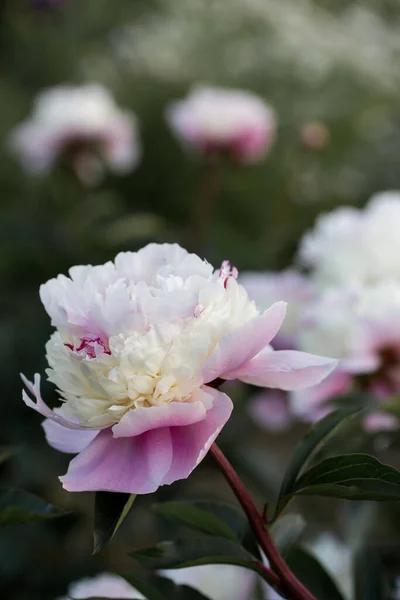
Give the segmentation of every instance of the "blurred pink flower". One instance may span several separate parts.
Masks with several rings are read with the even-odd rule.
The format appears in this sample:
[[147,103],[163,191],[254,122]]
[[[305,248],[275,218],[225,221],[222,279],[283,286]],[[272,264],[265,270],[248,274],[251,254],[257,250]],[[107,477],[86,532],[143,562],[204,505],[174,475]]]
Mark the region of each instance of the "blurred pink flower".
[[201,86],[195,86],[186,99],[171,104],[167,109],[166,113],[168,122],[176,135],[185,145],[203,153],[226,152],[240,162],[245,163],[252,163],[260,160],[270,148],[274,139],[276,127],[276,117],[272,108],[264,103],[262,99],[248,91],[224,88],[216,88]]
[[[382,401],[400,392],[400,281],[388,279],[371,285],[345,286],[324,289],[305,310],[303,324],[298,339],[299,348],[312,352],[323,352],[328,355],[340,359],[340,367],[322,382],[304,394],[300,390],[293,393],[291,399],[291,409],[294,414],[310,420],[318,418],[327,411],[326,401],[333,396],[356,390],[366,390]],[[371,431],[381,429],[398,429],[399,421],[390,415],[377,413],[368,417],[364,426]]]
[[296,351],[274,351],[269,344],[279,330],[285,316],[285,302],[275,303],[261,314],[236,279],[237,272],[225,263],[219,270],[175,244],[151,244],[137,252],[120,253],[113,262],[100,266],[77,266],[69,270],[70,277],[61,275],[40,287],[41,299],[57,330],[47,343],[48,377],[58,388],[62,405],[53,411],[43,401],[40,394],[40,377],[36,374],[34,384],[24,380],[36,403],[23,391],[25,404],[47,417],[44,427],[48,442],[60,451],[79,454],[70,463],[67,474],[60,479],[68,491],[103,490],[143,494],[155,491],[158,487],[187,477],[202,460],[232,412],[232,401],[218,389],[221,381],[238,379],[256,386],[295,390],[318,383],[335,368],[337,361]]
[[11,132],[9,141],[11,149],[20,160],[25,169],[35,175],[47,174],[59,158],[67,160],[75,171],[84,184],[95,184],[102,176],[105,166],[115,173],[124,174],[135,168],[140,158],[141,152],[136,118],[133,114],[119,109],[108,90],[99,84],[87,84],[79,86],[60,86],[42,92],[36,99],[32,115]]
[[275,349],[285,349],[296,347],[301,315],[304,308],[312,299],[314,295],[314,286],[305,276],[293,269],[288,269],[279,273],[269,272],[245,272],[240,275],[239,281],[245,288],[251,300],[255,302],[259,310],[264,310],[273,303],[280,300],[288,303],[286,318],[279,332],[272,343]]
[[249,399],[248,408],[249,414],[258,425],[268,431],[277,432],[283,432],[288,430],[294,419],[288,405],[288,398],[286,393],[280,390],[273,390],[269,391],[263,391],[254,395]]
[[399,224],[400,216],[400,191],[387,191],[374,195],[363,210],[345,205],[327,214],[323,214],[318,217],[314,227],[304,235],[300,244],[299,261],[310,269],[311,279],[322,287],[355,284],[368,285],[389,279],[400,278],[400,263],[398,259],[400,248]]

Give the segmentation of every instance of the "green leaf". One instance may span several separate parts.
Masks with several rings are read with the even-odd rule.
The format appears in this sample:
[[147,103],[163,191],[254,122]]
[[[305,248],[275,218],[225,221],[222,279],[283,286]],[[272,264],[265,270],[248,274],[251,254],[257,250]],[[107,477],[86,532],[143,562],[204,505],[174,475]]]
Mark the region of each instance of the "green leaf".
[[157,546],[137,551],[130,554],[144,566],[151,569],[172,569],[209,564],[230,564],[244,567],[259,572],[258,568],[253,561],[253,557],[240,545],[224,538],[214,537],[210,538],[187,539],[179,539],[173,542],[164,542],[157,544]]
[[354,565],[354,572],[356,600],[383,600],[386,598],[385,589],[385,582],[382,574],[382,570],[377,557],[375,553],[372,549],[364,547],[359,549],[355,554]]
[[182,524],[208,535],[216,536],[235,541],[244,539],[247,528],[247,521],[243,514],[230,505],[224,503],[200,501],[184,502],[177,501],[153,505],[156,512],[180,524]]
[[155,575],[150,575],[142,573],[133,573],[128,575],[124,574],[123,577],[137,590],[146,597],[146,600],[209,600],[205,596],[198,591],[186,585],[178,585],[166,577]]
[[104,547],[113,537],[128,513],[136,497],[136,494],[129,494],[106,492],[96,492],[95,497],[94,549],[93,554],[100,552]]
[[352,454],[332,457],[321,462],[302,475],[295,483],[291,494],[333,496],[350,499],[375,500],[400,500],[400,472],[392,466],[383,464],[374,457],[366,454]]
[[2,489],[0,492],[0,526],[25,523],[39,520],[53,518],[67,514],[58,509],[41,498],[33,494],[20,490],[10,490]]
[[355,414],[360,410],[357,408],[349,408],[335,411],[329,414],[324,418],[313,426],[298,446],[290,462],[283,479],[279,493],[274,520],[287,504],[290,499],[292,490],[299,475],[304,468],[308,461],[330,434],[347,418]]
[[270,531],[275,544],[281,555],[285,556],[304,530],[306,525],[304,518],[300,515],[292,514],[288,514],[281,517],[271,526]]
[[300,548],[296,548],[289,551],[286,559],[289,566],[295,575],[312,594],[319,600],[344,600],[335,583],[322,566],[311,554]]

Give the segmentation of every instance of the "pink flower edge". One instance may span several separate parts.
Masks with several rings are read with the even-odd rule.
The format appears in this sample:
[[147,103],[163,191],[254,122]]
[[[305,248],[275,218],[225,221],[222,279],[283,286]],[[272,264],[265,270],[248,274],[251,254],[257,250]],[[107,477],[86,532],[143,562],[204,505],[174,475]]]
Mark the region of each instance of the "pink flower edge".
[[189,425],[160,427],[156,429],[152,429],[133,437],[114,438],[110,429],[103,430],[95,438],[88,447],[71,461],[66,475],[60,478],[64,488],[69,492],[88,491],[106,491],[143,494],[151,493],[157,490],[159,486],[170,484],[178,480],[185,479],[203,459],[212,444],[229,418],[233,407],[229,397],[215,389],[205,387],[204,390],[213,397],[212,407],[208,410],[203,420]]

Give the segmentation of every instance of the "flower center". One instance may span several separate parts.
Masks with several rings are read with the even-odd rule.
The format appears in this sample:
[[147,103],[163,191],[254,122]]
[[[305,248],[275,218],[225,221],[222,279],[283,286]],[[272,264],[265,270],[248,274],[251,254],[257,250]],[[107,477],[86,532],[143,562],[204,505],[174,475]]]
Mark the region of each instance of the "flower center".
[[238,275],[238,271],[236,267],[232,266],[231,267],[230,261],[227,260],[223,261],[219,271],[219,275],[218,278],[223,284],[226,289],[227,282],[230,278],[237,279]]
[[104,353],[110,355],[111,352],[104,341],[99,337],[84,336],[80,340],[80,345],[76,347],[73,344],[67,343],[64,344],[65,346],[78,353],[85,352],[89,358],[95,358],[100,355]]

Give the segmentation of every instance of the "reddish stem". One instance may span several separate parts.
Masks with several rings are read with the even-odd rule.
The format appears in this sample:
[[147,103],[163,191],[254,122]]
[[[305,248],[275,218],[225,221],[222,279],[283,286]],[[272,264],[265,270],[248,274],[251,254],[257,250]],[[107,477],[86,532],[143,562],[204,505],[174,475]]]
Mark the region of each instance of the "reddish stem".
[[280,554],[265,524],[262,516],[259,512],[245,486],[225,456],[216,444],[214,443],[209,451],[234,493],[241,505],[247,517],[254,534],[261,548],[265,554],[274,572],[272,573],[268,568],[269,574],[277,574],[280,581],[274,585],[283,593],[287,595],[292,600],[317,600],[302,584],[295,576],[286,563]]

